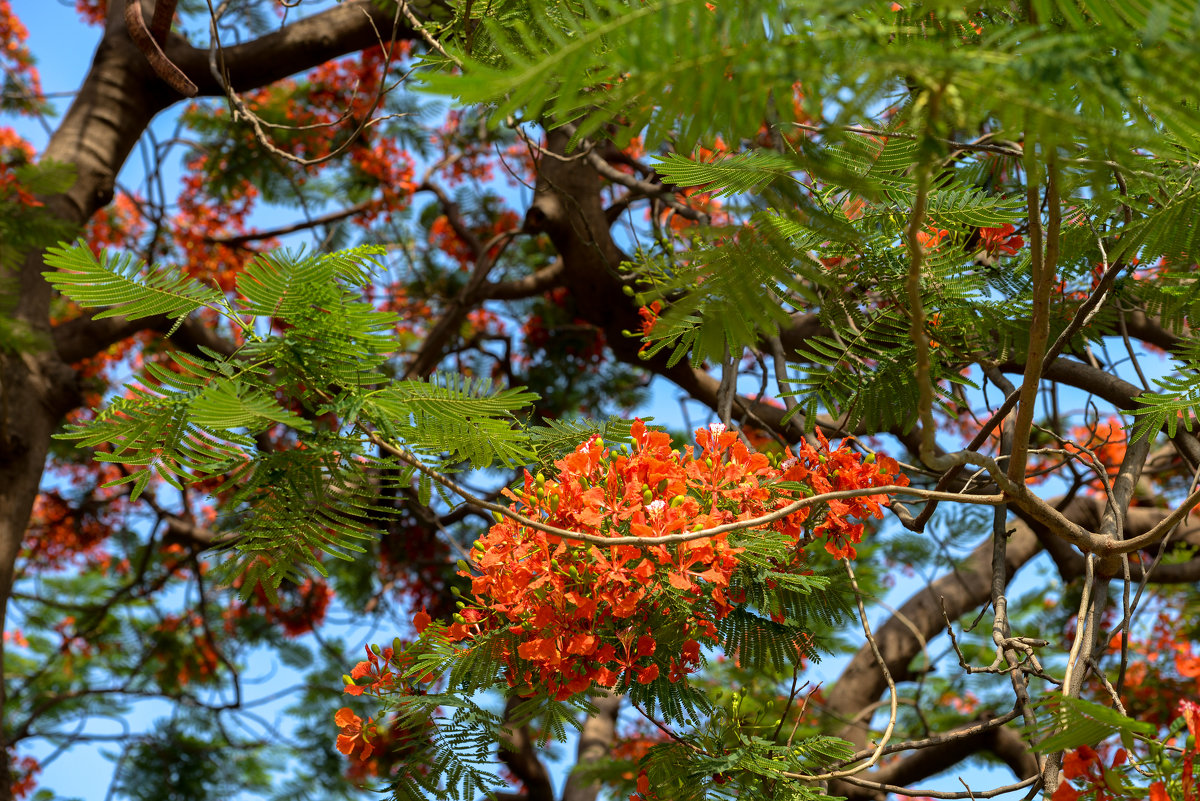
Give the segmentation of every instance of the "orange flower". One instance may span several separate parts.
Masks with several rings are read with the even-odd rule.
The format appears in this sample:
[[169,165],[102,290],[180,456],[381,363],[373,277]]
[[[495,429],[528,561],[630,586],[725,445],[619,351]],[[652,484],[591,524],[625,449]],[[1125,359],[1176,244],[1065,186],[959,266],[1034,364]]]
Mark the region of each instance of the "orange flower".
[[917,239],[922,248],[929,250],[937,249],[941,242],[950,232],[945,229],[929,229],[926,231],[921,231],[916,234]]
[[341,731],[337,738],[336,746],[339,752],[347,756],[353,756],[357,753],[357,758],[361,761],[366,761],[374,750],[374,745],[368,737],[368,731],[373,728],[369,717],[365,727],[361,718],[350,709],[342,706],[335,714],[335,723]]
[[1023,237],[1013,235],[1015,228],[1011,222],[1002,227],[979,229],[979,235],[984,251],[990,254],[1001,252],[1011,255],[1015,254],[1024,244]]

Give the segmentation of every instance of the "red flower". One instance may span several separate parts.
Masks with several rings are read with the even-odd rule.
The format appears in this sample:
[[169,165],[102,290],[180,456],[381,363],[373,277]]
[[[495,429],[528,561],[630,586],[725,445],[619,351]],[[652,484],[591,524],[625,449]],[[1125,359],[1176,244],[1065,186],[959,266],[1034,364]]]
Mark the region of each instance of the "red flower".
[[950,232],[945,229],[929,229],[925,231],[918,232],[916,235],[918,242],[924,249],[929,250],[937,249],[941,242]]
[[979,236],[985,252],[995,255],[999,251],[1013,256],[1024,244],[1023,237],[1012,235],[1015,229],[1011,222],[1002,227],[994,228],[979,228]]
[[357,752],[357,758],[361,761],[366,761],[374,750],[374,746],[369,733],[372,728],[370,717],[365,727],[361,718],[348,708],[343,706],[335,714],[335,723],[341,731],[337,738],[336,747],[343,755],[352,756]]

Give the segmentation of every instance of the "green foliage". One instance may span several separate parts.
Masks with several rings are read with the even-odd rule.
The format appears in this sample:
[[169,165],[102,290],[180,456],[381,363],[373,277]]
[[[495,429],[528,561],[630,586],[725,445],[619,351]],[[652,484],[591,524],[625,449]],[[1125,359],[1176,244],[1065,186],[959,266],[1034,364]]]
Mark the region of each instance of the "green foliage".
[[[222,476],[217,492],[229,491],[226,542],[237,554],[222,566],[224,579],[239,584],[245,598],[261,583],[270,593],[302,565],[325,574],[320,554],[346,559],[376,535],[386,499],[412,479],[412,467],[396,462],[395,453],[413,453],[455,464],[465,460],[476,466],[529,464],[536,457],[517,416],[537,396],[519,389],[496,390],[487,383],[442,374],[427,381],[393,381],[387,369],[395,315],[377,312],[360,294],[371,278],[378,247],[362,247],[329,255],[278,253],[262,255],[240,276],[232,306],[221,294],[169,270],[149,272],[127,257],[94,256],[83,244],[55,248],[47,262],[61,269],[46,276],[66,295],[86,305],[133,317],[163,314],[180,318],[202,307],[229,318],[246,341],[234,355],[169,353],[165,364],[148,363],[141,380],[88,423],[68,425],[61,437],[96,450],[96,459],[122,464],[126,473],[105,486],[131,483],[135,499],[155,476],[176,488]],[[254,437],[270,429],[282,430],[296,442],[292,449],[262,451]]]
[[118,796],[133,801],[157,801],[168,798],[180,801],[204,801],[217,797],[230,797],[239,792],[262,792],[270,789],[270,776],[257,753],[233,748],[211,721],[194,719],[186,723],[161,721],[152,735],[132,745],[121,758],[115,790]]
[[1055,695],[1042,705],[1042,710],[1046,713],[1038,727],[1025,733],[1033,748],[1040,753],[1050,753],[1077,748],[1082,745],[1094,746],[1115,734],[1119,734],[1128,747],[1132,747],[1132,737],[1153,737],[1156,729],[1153,724],[1132,719],[1108,707],[1084,699]]
[[73,246],[62,245],[47,248],[46,265],[56,269],[42,274],[47,281],[86,309],[101,308],[105,310],[94,314],[96,318],[119,316],[135,319],[158,315],[181,319],[200,308],[220,303],[221,295],[216,289],[205,286],[176,270],[155,269],[151,271],[131,254],[111,254],[106,251],[96,256],[82,239]]
[[488,467],[498,463],[507,466],[526,464],[535,457],[514,415],[537,398],[535,394],[518,389],[498,390],[487,380],[471,380],[456,374],[439,374],[427,381],[399,381],[370,394],[363,407],[363,412],[382,422],[382,429],[390,436],[402,435],[412,448],[421,453],[434,454],[446,453],[451,461],[467,460],[475,467]]

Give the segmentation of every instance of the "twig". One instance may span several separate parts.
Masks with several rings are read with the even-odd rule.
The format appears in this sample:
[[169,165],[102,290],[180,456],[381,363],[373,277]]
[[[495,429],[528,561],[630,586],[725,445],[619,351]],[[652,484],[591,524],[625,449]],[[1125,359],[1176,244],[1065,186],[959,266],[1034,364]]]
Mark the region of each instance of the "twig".
[[866,762],[847,770],[837,770],[815,775],[796,774],[788,772],[782,775],[806,782],[813,782],[852,777],[874,766],[879,761],[895,727],[898,711],[898,691],[886,662],[872,633],[862,600],[862,595],[849,559],[842,560],[854,593],[860,621],[864,634],[869,644],[889,690],[889,717],[887,725],[873,752]]

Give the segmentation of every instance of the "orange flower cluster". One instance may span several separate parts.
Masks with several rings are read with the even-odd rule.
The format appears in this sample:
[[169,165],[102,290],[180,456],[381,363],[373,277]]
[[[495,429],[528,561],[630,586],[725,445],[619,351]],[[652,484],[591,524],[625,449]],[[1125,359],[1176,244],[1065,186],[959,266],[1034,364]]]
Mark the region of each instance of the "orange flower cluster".
[[[1126,763],[1128,755],[1124,748],[1115,749],[1110,765],[1106,766],[1103,754],[1086,745],[1064,754],[1062,766],[1063,781],[1051,797],[1051,801],[1077,801],[1084,799],[1099,801],[1125,801],[1145,797],[1152,801],[1170,801],[1178,797],[1171,794],[1163,781],[1155,781],[1145,788],[1130,786],[1113,774]],[[1200,750],[1200,704],[1183,698],[1178,705],[1175,716],[1184,718],[1190,745],[1183,748],[1182,765],[1177,776],[1184,801],[1200,801],[1200,790],[1194,776],[1195,759]]]
[[1094,785],[1096,791],[1096,801],[1105,801],[1111,797],[1104,790],[1109,787],[1108,771],[1121,767],[1127,760],[1127,753],[1124,748],[1116,750],[1110,767],[1106,767],[1100,754],[1090,746],[1084,745],[1064,755],[1062,766],[1063,781],[1052,796],[1052,801],[1075,801],[1085,794],[1068,782],[1072,780],[1081,780],[1088,785]]
[[[368,660],[358,662],[346,681],[344,693],[355,696],[360,696],[369,689],[374,696],[396,687],[396,674],[391,670],[393,666],[399,667],[407,662],[406,656],[402,651],[398,656],[392,647],[384,648],[377,654],[369,645],[366,649]],[[360,683],[363,678],[369,678],[370,682]]]
[[[472,587],[475,603],[465,607],[448,630],[452,640],[465,640],[500,630],[516,636],[516,647],[505,651],[508,684],[528,694],[535,683],[561,699],[591,687],[651,682],[662,676],[676,682],[699,667],[701,645],[717,643],[717,625],[741,600],[728,591],[742,551],[722,535],[689,541],[604,547],[565,539],[504,518],[476,543]],[[819,450],[806,443],[776,467],[764,454],[750,452],[735,434],[718,424],[697,432],[698,451],[672,449],[668,434],[652,431],[634,421],[631,453],[609,450],[596,436],[556,463],[557,478],[526,475],[523,489],[509,508],[554,527],[601,537],[638,536],[648,540],[760,517],[807,495],[905,482],[893,459],[865,460],[845,444],[833,451],[822,437]],[[829,503],[823,516],[806,507],[769,525],[795,543],[788,569],[803,569],[805,535],[825,538],[825,549],[837,558],[852,557],[863,532],[862,518],[880,515],[887,496],[876,494]],[[422,613],[417,629],[429,621]]]
[[41,772],[41,764],[32,756],[23,756],[19,758],[12,758],[12,765],[10,769],[11,783],[10,788],[11,796],[18,801],[29,796],[37,786],[36,775]]

